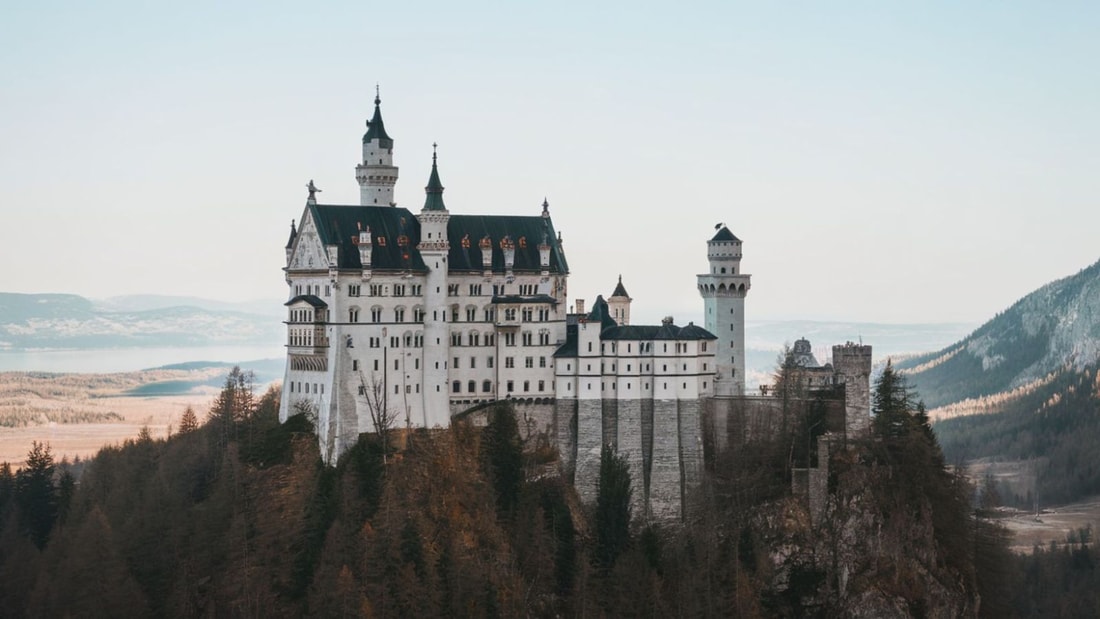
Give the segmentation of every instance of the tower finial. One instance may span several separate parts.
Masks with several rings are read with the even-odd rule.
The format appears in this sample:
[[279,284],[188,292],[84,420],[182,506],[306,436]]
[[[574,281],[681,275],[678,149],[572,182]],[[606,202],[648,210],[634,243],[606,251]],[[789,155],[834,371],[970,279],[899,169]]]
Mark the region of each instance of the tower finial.
[[316,198],[315,193],[321,192],[322,190],[316,187],[313,180],[311,178],[309,182],[306,186],[308,193],[307,201],[316,203]]
[[544,200],[542,204],[542,217],[549,217],[549,206],[548,201],[544,195]]
[[380,105],[380,87],[378,83],[376,81],[376,96],[374,102],[376,106]]
[[438,144],[434,141],[432,145],[433,147],[433,165],[435,164],[437,157],[437,150]]

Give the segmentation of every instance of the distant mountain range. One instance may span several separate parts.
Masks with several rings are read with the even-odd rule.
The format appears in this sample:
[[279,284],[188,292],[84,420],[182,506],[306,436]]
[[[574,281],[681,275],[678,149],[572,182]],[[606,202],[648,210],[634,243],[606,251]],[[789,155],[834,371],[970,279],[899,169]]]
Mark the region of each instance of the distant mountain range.
[[0,350],[129,348],[140,347],[181,347],[215,345],[273,344],[284,338],[284,329],[280,321],[282,314],[280,303],[272,302],[269,311],[255,311],[267,307],[264,303],[232,304],[185,297],[143,296],[119,297],[95,301],[77,295],[0,293]]
[[1029,294],[961,340],[936,352],[910,358],[895,365],[905,372],[930,409],[985,398],[986,403],[1038,388],[1052,380],[1052,373],[1065,370],[1080,370],[1100,359],[1100,261],[1071,276],[1050,283]]

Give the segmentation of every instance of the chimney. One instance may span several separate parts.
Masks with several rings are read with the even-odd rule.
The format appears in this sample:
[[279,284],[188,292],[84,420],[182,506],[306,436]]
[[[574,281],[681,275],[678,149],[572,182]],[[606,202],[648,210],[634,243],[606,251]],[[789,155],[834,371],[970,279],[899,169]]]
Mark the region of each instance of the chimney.
[[576,309],[576,313],[581,315],[585,314],[585,303],[584,299],[576,299],[575,301]]

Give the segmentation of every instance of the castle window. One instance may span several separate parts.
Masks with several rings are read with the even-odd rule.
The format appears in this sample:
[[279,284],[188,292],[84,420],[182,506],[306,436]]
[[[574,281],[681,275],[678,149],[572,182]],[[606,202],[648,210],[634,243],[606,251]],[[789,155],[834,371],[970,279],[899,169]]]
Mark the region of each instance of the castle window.
[[708,367],[707,368],[707,363],[703,363],[703,371],[707,371]]
[[460,367],[459,364],[459,358],[454,356],[453,361],[452,369],[457,369]]
[[416,306],[413,310],[413,322],[420,323],[424,323],[425,311],[421,306]]
[[592,347],[592,342],[588,342],[588,352],[592,352],[593,346]]
[[649,385],[648,383],[644,383],[644,389],[648,390],[649,389]]
[[395,359],[394,362],[394,370],[398,370],[400,369],[399,362],[400,364],[400,360],[399,359]]
[[397,297],[401,297],[405,296],[405,284],[393,284],[393,296]]
[[451,346],[461,346],[461,333],[451,333]]
[[395,395],[400,394],[400,385],[395,385],[394,388],[394,393]]
[[566,381],[568,382],[566,383],[567,389],[567,391],[571,391],[571,382]]
[[702,352],[706,352],[707,350],[707,344],[704,340],[702,343],[701,341],[701,350]]
[[514,368],[514,358],[512,357],[506,357],[505,360],[505,368],[509,369]]
[[545,390],[545,381],[541,380],[539,381],[538,382],[538,391],[542,392],[543,391]]
[[539,367],[541,368],[545,368],[546,366],[546,356],[545,358],[544,356],[539,358]]
[[350,308],[349,311],[349,322],[357,323],[359,319],[359,308]]
[[685,381],[683,384],[683,389],[686,389],[687,387],[687,385]]
[[418,348],[423,347],[423,335],[418,333],[414,337],[414,347]]
[[451,311],[451,318],[452,322],[459,322],[459,309],[457,304],[452,306]]
[[707,381],[704,381],[703,384],[703,389],[706,389],[708,385]]
[[414,369],[416,369],[418,370],[420,366],[420,360],[421,359],[418,358],[414,359]]
[[469,381],[468,382],[467,389],[469,393],[476,393],[476,382],[472,380],[471,380]]
[[396,348],[400,346],[400,337],[396,336],[391,336],[389,339],[389,348]]
[[531,332],[524,332],[522,335],[522,341],[524,346],[531,346],[533,340]]
[[458,296],[459,292],[459,284],[448,284],[448,296]]
[[455,380],[457,381],[453,381],[452,385],[452,389],[453,393],[460,393],[461,389],[461,385],[460,381]]
[[550,343],[549,339],[551,335],[547,332],[541,332],[539,339],[540,345],[549,345]]
[[508,393],[510,393],[515,390],[514,389],[514,381],[510,380],[508,380],[506,384],[506,389]]
[[487,359],[487,367],[491,369],[494,367],[494,357],[490,356]]
[[359,369],[359,364],[358,360],[353,360],[352,363],[352,370],[354,371],[358,371]]
[[378,372],[379,368],[379,361],[380,360],[377,359],[373,360],[373,370]]
[[476,369],[476,357],[471,357],[470,360],[470,368],[472,369]]
[[326,284],[325,287],[325,295],[326,297],[331,296],[331,292],[330,285]]
[[468,307],[466,310],[466,319],[468,322],[472,322],[476,321],[476,308],[472,307]]
[[469,296],[480,296],[482,293],[482,284],[469,284]]
[[533,312],[531,308],[523,308],[521,314],[523,322],[528,322],[532,321]]
[[371,308],[371,321],[375,323],[381,322],[382,318],[382,307],[376,306]]
[[507,346],[515,346],[515,333],[504,333],[504,344]]
[[530,388],[530,381],[524,381],[523,386],[523,391],[525,392],[529,392]]
[[664,344],[663,345],[663,352],[667,353],[667,343],[666,343]]
[[348,284],[348,297],[359,297],[360,295],[361,285],[357,284]]
[[533,368],[534,364],[533,357],[526,357],[525,360],[525,367],[528,368]]
[[405,388],[405,392],[406,394],[410,394],[412,391],[412,386],[410,385],[406,385]]
[[469,346],[478,346],[480,343],[480,336],[478,332],[471,332],[469,335]]
[[492,384],[490,380],[484,380],[482,386],[482,391],[486,393],[490,392],[492,388]]
[[363,396],[366,394],[366,393],[364,385],[360,384],[358,388],[358,395]]
[[632,365],[630,364],[628,364],[626,368],[627,373],[628,372],[632,371]]

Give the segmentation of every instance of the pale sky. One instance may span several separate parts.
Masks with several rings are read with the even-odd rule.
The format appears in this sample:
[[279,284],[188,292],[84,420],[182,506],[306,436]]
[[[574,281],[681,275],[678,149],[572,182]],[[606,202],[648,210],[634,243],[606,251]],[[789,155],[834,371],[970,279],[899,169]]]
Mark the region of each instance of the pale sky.
[[397,203],[418,213],[430,167],[431,143],[437,142],[446,203],[451,213],[538,214],[545,195],[571,265],[570,300],[610,293],[620,272],[634,302],[635,322],[653,322],[670,313],[682,324],[703,314],[694,276],[706,270],[705,242],[723,221],[744,241],[744,270],[754,276],[746,310],[749,321],[788,318],[894,322],[983,321],[1040,285],[1089,265],[1100,257],[1100,10],[1095,3],[819,2],[622,3],[613,9],[583,3],[361,2],[340,3],[61,3],[7,3],[0,14],[0,210],[0,292],[68,292],[94,297],[142,293],[192,295],[226,300],[285,299],[282,271],[289,221],[301,215],[307,181],[314,178],[324,203],[359,203],[354,171],[377,82],[399,172]]

